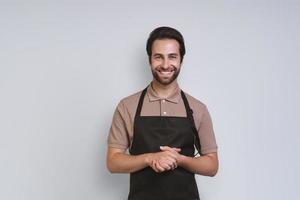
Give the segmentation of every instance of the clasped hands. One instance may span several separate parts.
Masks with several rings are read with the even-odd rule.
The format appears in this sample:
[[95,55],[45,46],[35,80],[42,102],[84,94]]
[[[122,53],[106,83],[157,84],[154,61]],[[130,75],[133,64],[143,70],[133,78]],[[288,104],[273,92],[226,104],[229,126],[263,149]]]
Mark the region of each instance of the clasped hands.
[[181,150],[182,149],[172,147],[164,146],[160,146],[160,150],[162,151],[155,153],[150,154],[149,165],[154,171],[159,173],[162,172],[175,169],[178,165],[178,163],[182,155],[179,153]]

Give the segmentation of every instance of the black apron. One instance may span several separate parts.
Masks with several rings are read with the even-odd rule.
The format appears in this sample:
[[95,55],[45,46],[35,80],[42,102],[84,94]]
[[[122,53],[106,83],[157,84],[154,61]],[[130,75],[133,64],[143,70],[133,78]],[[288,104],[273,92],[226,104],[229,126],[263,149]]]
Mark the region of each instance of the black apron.
[[[195,133],[196,129],[194,123],[192,113],[185,95],[183,91],[180,92],[187,112],[187,117],[155,116],[140,116],[143,103],[146,92],[145,88],[140,97],[134,121],[134,131],[132,144],[129,150],[131,155],[137,155],[147,153],[152,153],[161,151],[159,146],[167,146],[181,148],[181,154],[192,157],[194,156],[194,151]],[[131,200],[198,200],[199,196],[194,174],[181,167],[177,167],[176,169],[160,173],[155,172],[151,167],[146,167],[146,168],[130,174],[130,189],[128,199]]]

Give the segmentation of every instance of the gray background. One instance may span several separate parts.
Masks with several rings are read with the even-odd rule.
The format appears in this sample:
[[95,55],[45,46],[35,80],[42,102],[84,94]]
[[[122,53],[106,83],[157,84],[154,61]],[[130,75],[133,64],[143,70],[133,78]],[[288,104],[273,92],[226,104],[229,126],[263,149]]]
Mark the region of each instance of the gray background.
[[106,140],[114,110],[120,99],[145,87],[151,79],[145,48],[145,43],[150,31],[161,25],[173,26],[182,32],[186,41],[187,52],[179,80],[182,89],[199,99],[207,105],[212,117],[219,149],[220,168],[218,173],[214,178],[197,176],[197,180],[202,199],[209,200],[297,199],[299,187],[299,127],[300,97],[299,93],[300,1],[249,1],[160,1],[156,0],[148,1],[90,1],[85,0],[69,1],[48,0],[42,1],[10,1],[0,0],[0,139],[0,200],[80,200],[85,199],[92,200],[101,199],[112,200],[125,199],[128,191],[128,175],[108,173],[105,166]]

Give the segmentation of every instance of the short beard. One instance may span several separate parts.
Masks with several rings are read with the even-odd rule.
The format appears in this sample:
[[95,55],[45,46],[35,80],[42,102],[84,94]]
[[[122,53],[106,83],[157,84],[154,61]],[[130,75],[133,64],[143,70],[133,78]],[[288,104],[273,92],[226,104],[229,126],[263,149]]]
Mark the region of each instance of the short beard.
[[155,70],[151,70],[152,72],[152,74],[155,80],[161,84],[166,86],[167,85],[171,84],[174,80],[176,80],[180,72],[180,69],[177,70],[176,67],[173,75],[170,79],[165,80],[160,78],[157,71]]

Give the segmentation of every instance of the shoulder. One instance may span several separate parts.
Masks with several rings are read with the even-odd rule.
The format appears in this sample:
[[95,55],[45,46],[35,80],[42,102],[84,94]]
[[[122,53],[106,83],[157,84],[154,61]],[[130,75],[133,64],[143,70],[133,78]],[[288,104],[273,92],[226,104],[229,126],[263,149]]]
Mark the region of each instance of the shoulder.
[[189,94],[185,92],[184,92],[187,98],[189,104],[191,108],[194,112],[198,112],[199,114],[205,112],[203,111],[207,110],[207,107],[205,103]]
[[133,105],[131,104],[137,105],[138,102],[142,92],[142,91],[142,90],[135,93],[125,97],[124,98],[120,100],[120,103],[124,105],[124,106],[128,106]]
[[122,110],[120,111],[125,114],[126,113],[130,115],[133,115],[135,112],[137,108],[138,102],[142,92],[142,91],[143,90],[139,91],[123,98],[120,101],[118,105],[118,110]]
[[185,94],[186,96],[189,104],[191,108],[193,111],[193,115],[195,122],[196,128],[199,130],[201,124],[207,127],[209,126],[210,127],[212,122],[210,114],[207,107],[205,103],[204,103],[198,99],[186,93]]

